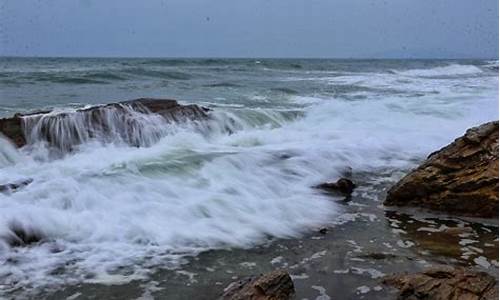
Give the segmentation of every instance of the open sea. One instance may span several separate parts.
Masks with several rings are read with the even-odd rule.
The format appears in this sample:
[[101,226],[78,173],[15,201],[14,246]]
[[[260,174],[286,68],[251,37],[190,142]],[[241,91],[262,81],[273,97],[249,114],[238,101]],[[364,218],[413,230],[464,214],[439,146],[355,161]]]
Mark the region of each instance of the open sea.
[[[0,195],[0,297],[29,297],[37,293],[48,295],[47,288],[84,284],[120,284],[143,280],[162,269],[175,270],[191,279],[189,271],[182,273],[183,266],[204,253],[226,249],[253,249],[280,240],[298,240],[325,224],[335,229],[335,222],[345,217],[345,207],[310,186],[341,177],[347,172],[369,174],[392,184],[429,154],[447,144],[471,127],[490,120],[498,120],[498,61],[478,60],[377,60],[233,59],[51,58],[5,58],[0,58],[0,117],[46,109],[65,112],[88,106],[146,97],[177,99],[182,104],[196,104],[210,108],[212,118],[206,122],[179,124],[147,123],[166,128],[158,141],[144,147],[132,147],[121,141],[88,140],[63,157],[53,157],[43,143],[17,149],[0,137],[0,184],[30,178],[34,182],[18,192]],[[1,238],[9,236],[12,223],[42,234],[46,242],[28,247],[12,248]],[[367,195],[378,194],[381,187],[368,179],[362,189]]]

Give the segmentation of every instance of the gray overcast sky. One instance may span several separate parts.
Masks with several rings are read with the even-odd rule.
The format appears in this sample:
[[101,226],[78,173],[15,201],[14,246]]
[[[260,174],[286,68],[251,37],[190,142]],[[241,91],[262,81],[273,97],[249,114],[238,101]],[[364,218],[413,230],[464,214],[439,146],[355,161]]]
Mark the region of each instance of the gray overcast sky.
[[498,58],[498,0],[245,0],[28,0],[0,0],[0,54],[22,56],[111,56],[198,57],[447,57],[475,57]]

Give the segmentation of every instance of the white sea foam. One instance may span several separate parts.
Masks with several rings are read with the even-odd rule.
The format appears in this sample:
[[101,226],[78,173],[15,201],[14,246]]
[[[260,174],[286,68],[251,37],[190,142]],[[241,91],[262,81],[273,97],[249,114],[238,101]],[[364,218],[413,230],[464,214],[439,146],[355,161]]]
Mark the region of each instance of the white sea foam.
[[497,60],[491,60],[486,62],[485,67],[493,69],[496,69],[498,72],[499,65],[499,61]]
[[16,148],[15,147],[11,142],[0,134],[0,168],[16,163],[20,159],[20,155]]
[[[0,281],[13,289],[53,283],[64,283],[90,280],[94,282],[118,282],[146,276],[152,266],[174,267],[187,255],[194,255],[204,250],[231,247],[250,247],[270,237],[294,237],[309,229],[332,220],[340,209],[332,202],[309,187],[315,184],[338,177],[348,165],[355,171],[376,171],[382,168],[406,168],[465,132],[466,128],[497,118],[497,90],[490,87],[499,81],[495,77],[468,87],[467,93],[442,84],[434,86],[441,94],[414,98],[385,95],[354,101],[331,98],[309,98],[301,116],[288,117],[287,112],[270,109],[220,109],[213,113],[213,120],[202,126],[176,126],[145,148],[137,148],[118,143],[99,143],[88,138],[74,153],[52,161],[41,146],[18,151],[0,140],[0,182],[9,182],[14,178],[34,178],[33,183],[11,195],[0,194],[0,237],[9,234],[9,222],[16,221],[25,227],[39,230],[48,242],[25,248],[13,249],[0,242]],[[372,82],[365,76],[364,84],[373,86],[385,82]],[[427,84],[418,80],[411,83],[414,87]],[[63,275],[51,276],[51,272],[61,269]],[[396,75],[386,77],[392,81]]]
[[398,74],[403,75],[410,76],[427,77],[444,76],[465,75],[481,73],[483,71],[479,67],[472,65],[450,64],[450,65],[425,69],[417,69],[402,71],[397,71]]

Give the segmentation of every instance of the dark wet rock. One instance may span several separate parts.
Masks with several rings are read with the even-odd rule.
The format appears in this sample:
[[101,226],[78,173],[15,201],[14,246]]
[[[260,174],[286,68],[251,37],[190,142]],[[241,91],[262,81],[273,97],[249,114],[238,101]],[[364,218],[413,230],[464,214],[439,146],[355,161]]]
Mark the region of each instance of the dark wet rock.
[[425,162],[416,169],[407,175],[389,190],[384,204],[390,206],[408,206],[421,207],[459,215],[478,217],[498,218],[498,191],[499,185],[498,170],[498,121],[487,123],[467,130],[466,134],[440,150],[431,154]]
[[328,231],[328,229],[326,228],[321,228],[318,232],[322,234],[326,234]]
[[277,270],[255,277],[250,277],[230,284],[224,291],[222,299],[227,300],[286,300],[291,298],[295,291],[293,282],[289,274],[283,270]]
[[[169,121],[180,121],[198,119],[207,117],[208,108],[207,108],[192,104],[188,105],[181,105],[176,100],[168,99],[141,98],[139,99],[126,101],[105,105],[104,108],[115,107],[113,108],[121,109],[124,105],[141,112],[159,114]],[[95,111],[95,108],[89,108],[81,111]]]
[[3,238],[7,244],[13,247],[19,247],[26,246],[40,242],[45,238],[42,232],[38,230],[24,226],[20,223],[16,222],[11,222],[9,225],[10,232],[5,236]]
[[12,183],[2,184],[0,186],[0,193],[7,193],[14,192],[28,185],[33,182],[33,179],[29,178],[24,180]]
[[12,141],[17,147],[21,147],[25,145],[26,141],[23,130],[22,123],[22,115],[16,113],[13,117],[9,118],[0,119],[0,132],[6,137]]
[[280,156],[279,154],[279,159],[284,160],[290,159],[292,156],[291,154],[281,154]]
[[365,255],[361,255],[358,257],[363,258],[375,260],[381,260],[392,259],[397,258],[397,256],[393,254],[387,253],[370,253]]
[[[26,114],[16,113],[13,117],[0,119],[0,132],[8,138],[18,147],[22,147],[28,143],[28,136],[31,134],[35,124],[39,124],[39,130],[43,138],[50,144],[63,149],[62,143],[54,132],[63,128],[65,136],[73,136],[77,139],[83,136],[93,137],[97,134],[107,134],[114,133],[115,128],[110,128],[108,117],[111,110],[120,116],[119,120],[128,128],[124,128],[124,135],[130,135],[131,131],[136,130],[137,121],[130,117],[130,110],[148,114],[156,114],[162,116],[166,122],[181,122],[189,120],[199,120],[207,117],[209,109],[196,105],[181,105],[176,100],[164,99],[141,98],[134,100],[126,101],[76,110],[75,112],[65,113],[61,113],[50,115],[51,111],[43,111]],[[71,118],[79,118],[82,122],[73,124],[60,122]],[[80,128],[82,123],[86,128]],[[43,119],[42,123],[39,122]]]
[[495,278],[487,273],[475,271],[459,267],[443,266],[438,266],[429,269],[421,273],[411,274],[399,274],[385,277],[383,281],[385,284],[393,286],[400,290],[398,299],[408,299],[457,300],[461,299],[466,300],[489,300],[498,299],[498,284]]
[[317,185],[315,188],[321,189],[328,192],[335,192],[340,193],[343,195],[350,196],[356,186],[352,181],[346,178],[341,178],[335,182],[328,182]]

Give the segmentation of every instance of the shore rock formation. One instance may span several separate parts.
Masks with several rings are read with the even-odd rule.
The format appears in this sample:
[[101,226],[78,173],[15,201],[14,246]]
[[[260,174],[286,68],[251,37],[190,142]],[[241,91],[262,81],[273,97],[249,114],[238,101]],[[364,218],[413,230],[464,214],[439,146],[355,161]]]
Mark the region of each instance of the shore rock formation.
[[289,274],[283,270],[276,270],[257,277],[250,277],[230,284],[224,291],[222,299],[227,300],[287,300],[291,298],[295,291],[293,282]]
[[383,283],[389,285],[393,286],[401,290],[397,299],[413,299],[454,300],[464,299],[465,300],[489,300],[498,299],[498,285],[494,277],[486,273],[473,271],[459,267],[455,268],[450,266],[438,266],[429,269],[421,273],[413,274],[394,275],[384,278]]
[[71,112],[56,113],[51,111],[44,111],[27,114],[17,114],[9,118],[0,119],[0,132],[8,138],[18,147],[25,146],[33,134],[46,141],[51,145],[61,148],[65,148],[68,139],[79,140],[96,137],[96,135],[119,134],[132,144],[138,142],[131,139],[132,135],[136,134],[141,120],[132,115],[134,112],[161,116],[167,122],[178,122],[206,118],[208,109],[197,105],[181,105],[176,100],[162,99],[141,98],[139,99],[81,109]]
[[421,207],[449,213],[473,217],[498,218],[498,191],[499,185],[498,170],[499,133],[498,121],[486,123],[470,129],[462,136],[449,145],[431,154],[424,163],[407,175],[388,191],[384,204],[390,206],[408,206]]

